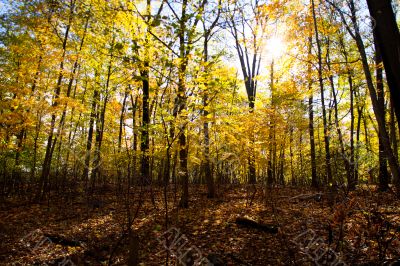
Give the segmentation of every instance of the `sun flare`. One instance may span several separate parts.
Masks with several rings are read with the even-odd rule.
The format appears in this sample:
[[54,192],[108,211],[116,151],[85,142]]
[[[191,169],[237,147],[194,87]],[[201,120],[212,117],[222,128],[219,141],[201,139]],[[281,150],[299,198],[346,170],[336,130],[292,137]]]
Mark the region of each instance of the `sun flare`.
[[285,50],[286,46],[284,41],[279,37],[273,37],[269,39],[268,38],[266,45],[266,53],[269,59],[270,58],[272,60],[276,59],[282,56]]

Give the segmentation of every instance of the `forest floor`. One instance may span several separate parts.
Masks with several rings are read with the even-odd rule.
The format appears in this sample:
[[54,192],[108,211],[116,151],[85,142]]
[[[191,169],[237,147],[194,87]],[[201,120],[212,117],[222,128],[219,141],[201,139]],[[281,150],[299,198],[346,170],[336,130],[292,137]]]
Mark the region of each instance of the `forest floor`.
[[[348,194],[340,192],[313,191],[309,189],[277,188],[266,190],[249,186],[225,187],[218,189],[219,197],[215,199],[207,199],[204,187],[193,186],[190,190],[191,199],[188,209],[177,208],[177,200],[171,188],[167,197],[169,202],[168,211],[169,227],[166,231],[163,188],[137,191],[130,194],[131,203],[127,204],[126,198],[110,190],[100,192],[95,198],[88,201],[85,197],[64,198],[53,196],[52,200],[38,204],[28,203],[21,199],[7,199],[0,204],[0,265],[128,265],[129,249],[136,246],[134,241],[129,242],[127,237],[128,211],[133,220],[132,228],[139,241],[139,265],[165,265],[168,256],[168,265],[175,265],[176,261],[188,258],[218,261],[224,265],[399,265],[400,260],[400,203],[393,193],[377,193],[374,187],[366,186]],[[278,228],[277,232],[264,231],[259,228],[244,227],[236,223],[238,217],[247,217],[261,224],[273,225]],[[154,201],[150,200],[153,194]]]

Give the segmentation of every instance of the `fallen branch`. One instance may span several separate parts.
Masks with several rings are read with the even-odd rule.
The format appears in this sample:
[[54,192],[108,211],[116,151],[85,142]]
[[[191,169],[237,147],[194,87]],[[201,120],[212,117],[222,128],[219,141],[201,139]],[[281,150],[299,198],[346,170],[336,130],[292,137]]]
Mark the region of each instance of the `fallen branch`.
[[312,200],[321,201],[322,197],[322,193],[317,193],[315,194],[303,194],[293,197],[292,196],[289,200],[291,201],[292,200]]
[[51,240],[52,243],[62,245],[62,246],[77,247],[82,246],[82,243],[78,241],[74,240],[67,239],[63,236],[57,235],[48,234],[44,234],[44,236],[50,240]]
[[278,227],[274,225],[260,223],[252,219],[244,217],[238,217],[236,220],[236,224],[244,227],[257,229],[258,230],[274,234],[278,233]]

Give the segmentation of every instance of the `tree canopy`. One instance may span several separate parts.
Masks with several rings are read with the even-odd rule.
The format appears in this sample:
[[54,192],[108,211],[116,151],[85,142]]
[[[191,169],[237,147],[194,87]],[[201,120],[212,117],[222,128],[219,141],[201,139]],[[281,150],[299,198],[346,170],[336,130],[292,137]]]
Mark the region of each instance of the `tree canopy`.
[[305,187],[335,193],[342,190],[347,194],[364,186],[376,186],[377,190],[400,195],[400,171],[398,157],[400,115],[400,37],[397,16],[398,5],[397,1],[283,0],[98,0],[33,0],[5,0],[0,2],[0,181],[2,198],[22,195],[31,202],[42,202],[58,195],[85,195],[91,199],[108,185],[127,198],[131,190],[148,190],[154,204],[154,192],[162,188],[168,229],[168,193],[174,192],[174,204],[180,208],[190,208],[192,197],[204,187],[210,199],[222,194],[220,187],[243,185],[251,196],[262,190],[265,196],[272,188]]

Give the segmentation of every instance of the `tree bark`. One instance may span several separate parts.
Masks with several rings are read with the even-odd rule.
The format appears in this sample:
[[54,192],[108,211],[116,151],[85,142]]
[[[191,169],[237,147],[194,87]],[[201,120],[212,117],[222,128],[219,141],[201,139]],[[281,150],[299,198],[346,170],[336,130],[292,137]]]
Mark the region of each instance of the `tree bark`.
[[149,106],[149,90],[150,92],[149,73],[150,60],[149,55],[149,31],[151,30],[150,26],[151,10],[150,0],[147,0],[147,6],[146,8],[148,16],[147,26],[148,28],[146,33],[144,49],[144,60],[142,68],[140,72],[142,83],[142,116],[141,139],[141,143],[140,147],[141,151],[141,163],[140,174],[141,172],[140,181],[141,185],[150,185],[151,183],[150,173],[149,152],[150,141],[149,136],[150,113]]
[[326,170],[327,180],[328,184],[332,184],[333,180],[332,172],[331,167],[331,159],[329,133],[328,127],[326,110],[325,103],[325,98],[324,94],[325,94],[323,79],[322,56],[321,45],[319,37],[319,33],[317,21],[316,16],[316,10],[314,0],[311,0],[312,8],[313,20],[317,47],[318,65],[318,77],[320,89],[321,96],[322,114],[323,118],[324,134],[325,156]]
[[[376,77],[376,81],[377,97],[380,108],[384,111],[383,118],[385,124],[386,124],[385,113],[385,98],[384,93],[383,74],[382,63],[383,65],[382,58],[380,48],[377,44],[376,34],[374,34],[375,51]],[[389,176],[387,166],[387,162],[386,155],[383,142],[383,136],[381,130],[378,129],[379,147],[379,189],[382,191],[387,191],[389,187]]]
[[369,67],[367,56],[365,49],[364,43],[361,37],[356,15],[355,5],[353,0],[349,0],[349,5],[351,12],[351,16],[353,24],[354,29],[354,33],[348,28],[349,33],[352,35],[355,40],[360,54],[367,83],[373,108],[378,124],[379,130],[382,135],[382,139],[385,150],[394,182],[400,194],[400,172],[399,168],[398,163],[391,147],[390,139],[386,129],[385,121],[384,116],[384,111],[379,104],[377,94],[373,82],[371,73]]
[[[187,15],[186,13],[187,9],[188,0],[183,0],[182,6],[182,10],[180,22],[179,39],[179,53],[180,61],[178,69],[178,95],[176,103],[177,105],[178,112],[180,115],[184,109],[185,111],[187,107],[186,88],[186,70],[188,62],[187,52],[186,48],[185,39]],[[188,151],[186,135],[187,120],[187,116],[184,114],[180,123],[179,142],[179,166],[180,180],[182,187],[182,195],[180,203],[180,206],[184,208],[188,208],[189,199],[188,184],[189,180],[188,167]]]
[[[214,179],[213,174],[211,170],[210,159],[210,152],[209,129],[209,122],[207,121],[207,117],[209,113],[206,108],[208,105],[208,85],[206,82],[205,86],[205,90],[203,100],[203,105],[204,107],[203,112],[203,116],[206,121],[203,123],[204,143],[204,153],[205,161],[203,166],[204,170],[204,173],[208,190],[208,198],[215,198],[215,190]],[[204,38],[204,63],[207,64],[208,60],[208,44],[209,38],[208,31],[207,29]],[[204,70],[207,72],[207,69]]]
[[83,173],[83,177],[87,187],[87,183],[89,179],[90,169],[91,152],[92,146],[94,127],[94,123],[96,116],[96,110],[98,102],[98,98],[99,94],[98,89],[95,87],[93,94],[91,109],[91,112],[89,122],[89,128],[87,138],[86,146],[85,159],[85,163]]
[[377,44],[380,49],[386,74],[386,76],[394,106],[395,112],[400,129],[400,74],[399,76],[400,68],[400,35],[398,27],[391,3],[391,0],[367,0],[368,7],[371,15],[374,19]]
[[[316,160],[315,143],[314,128],[314,122],[313,99],[313,92],[311,74],[312,68],[311,64],[308,64],[308,68],[307,72],[308,76],[308,83],[309,97],[308,102],[309,124],[309,129],[310,145],[311,173],[312,177],[311,180],[311,184],[313,188],[318,188],[319,184],[318,183],[317,171]],[[309,57],[311,56],[312,52],[312,37],[310,36],[308,41],[309,41],[308,53]]]

